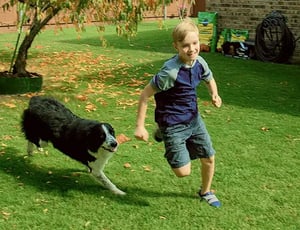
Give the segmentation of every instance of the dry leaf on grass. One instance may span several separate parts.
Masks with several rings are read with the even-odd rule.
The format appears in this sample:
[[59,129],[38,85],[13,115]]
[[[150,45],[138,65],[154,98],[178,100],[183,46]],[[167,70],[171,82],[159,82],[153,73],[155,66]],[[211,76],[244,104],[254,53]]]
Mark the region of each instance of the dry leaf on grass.
[[4,135],[2,139],[5,140],[12,140],[13,138],[13,136],[9,135],[5,135],[5,137]]
[[124,167],[125,168],[131,168],[131,164],[127,162],[123,165]]
[[89,98],[85,95],[76,95],[76,98],[81,101],[85,101]]
[[87,112],[96,111],[97,109],[96,105],[92,104],[93,103],[88,103],[85,107],[85,109]]
[[119,134],[116,138],[118,143],[120,144],[130,141],[131,139],[124,134]]
[[150,172],[151,171],[151,167],[148,165],[144,166],[143,167],[144,171]]
[[207,101],[203,101],[202,104],[203,106],[207,106],[211,105],[211,102]]
[[16,108],[16,105],[13,103],[2,103],[3,105],[9,108]]
[[8,219],[11,214],[11,213],[5,211],[1,211],[1,213],[4,219],[7,220],[8,220]]
[[270,128],[266,127],[261,127],[261,130],[266,132],[270,130]]

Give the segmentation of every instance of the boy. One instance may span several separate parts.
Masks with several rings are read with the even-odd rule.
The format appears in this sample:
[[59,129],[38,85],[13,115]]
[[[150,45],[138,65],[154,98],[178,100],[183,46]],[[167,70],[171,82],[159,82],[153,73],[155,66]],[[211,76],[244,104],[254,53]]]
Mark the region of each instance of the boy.
[[211,140],[204,123],[198,112],[196,89],[202,79],[206,84],[211,96],[213,105],[217,107],[221,107],[222,101],[218,94],[217,86],[211,71],[203,58],[199,56],[200,47],[199,38],[199,32],[197,26],[190,20],[184,20],[177,25],[173,31],[173,44],[178,54],[165,62],[160,72],[156,74],[144,89],[140,95],[135,133],[136,138],[144,141],[148,141],[149,135],[145,127],[145,120],[147,109],[147,104],[149,97],[154,96],[156,104],[155,115],[155,120],[159,128],[155,134],[155,140],[164,140],[165,150],[165,156],[173,171],[177,177],[182,177],[190,175],[191,171],[191,160],[200,158],[201,168],[202,185],[198,193],[201,200],[206,200],[211,206],[218,207],[222,206],[220,202],[211,190],[211,186],[213,178],[215,165],[215,151],[212,146]]

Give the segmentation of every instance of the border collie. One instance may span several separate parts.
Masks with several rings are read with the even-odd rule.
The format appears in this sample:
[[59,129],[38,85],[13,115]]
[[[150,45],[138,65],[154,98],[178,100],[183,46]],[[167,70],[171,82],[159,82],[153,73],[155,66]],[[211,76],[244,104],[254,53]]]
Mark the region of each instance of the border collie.
[[39,96],[35,96],[30,99],[28,108],[24,110],[21,123],[22,131],[28,141],[27,152],[31,156],[34,149],[34,145],[40,150],[50,142],[57,149],[63,153],[87,166],[92,175],[108,189],[114,193],[120,195],[125,195],[125,193],[116,187],[106,176],[103,170],[104,170],[105,165],[117,149],[118,145],[117,141],[115,137],[114,130],[110,124],[106,123],[101,123],[97,121],[84,119],[77,116],[62,104],[56,100],[51,98]]

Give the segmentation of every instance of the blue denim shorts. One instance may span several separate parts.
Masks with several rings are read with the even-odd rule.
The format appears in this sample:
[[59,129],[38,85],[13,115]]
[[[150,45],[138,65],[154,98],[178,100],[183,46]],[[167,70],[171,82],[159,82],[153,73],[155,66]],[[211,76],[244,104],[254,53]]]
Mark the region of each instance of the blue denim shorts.
[[215,154],[215,150],[213,148],[210,136],[207,130],[204,122],[200,116],[198,116],[189,123],[187,124],[178,124],[173,126],[167,127],[160,127],[160,129],[165,146],[165,157],[172,168],[178,168],[183,166],[187,164],[192,160],[200,158],[207,158],[212,156]]

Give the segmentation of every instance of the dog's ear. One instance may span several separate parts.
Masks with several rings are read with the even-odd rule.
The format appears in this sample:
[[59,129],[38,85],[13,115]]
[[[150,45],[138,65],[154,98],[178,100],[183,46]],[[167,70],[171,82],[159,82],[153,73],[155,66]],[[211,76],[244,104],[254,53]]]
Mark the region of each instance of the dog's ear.
[[88,135],[87,142],[87,146],[89,150],[93,152],[97,152],[98,150],[104,142],[106,138],[106,135],[100,124],[97,124],[92,127]]

